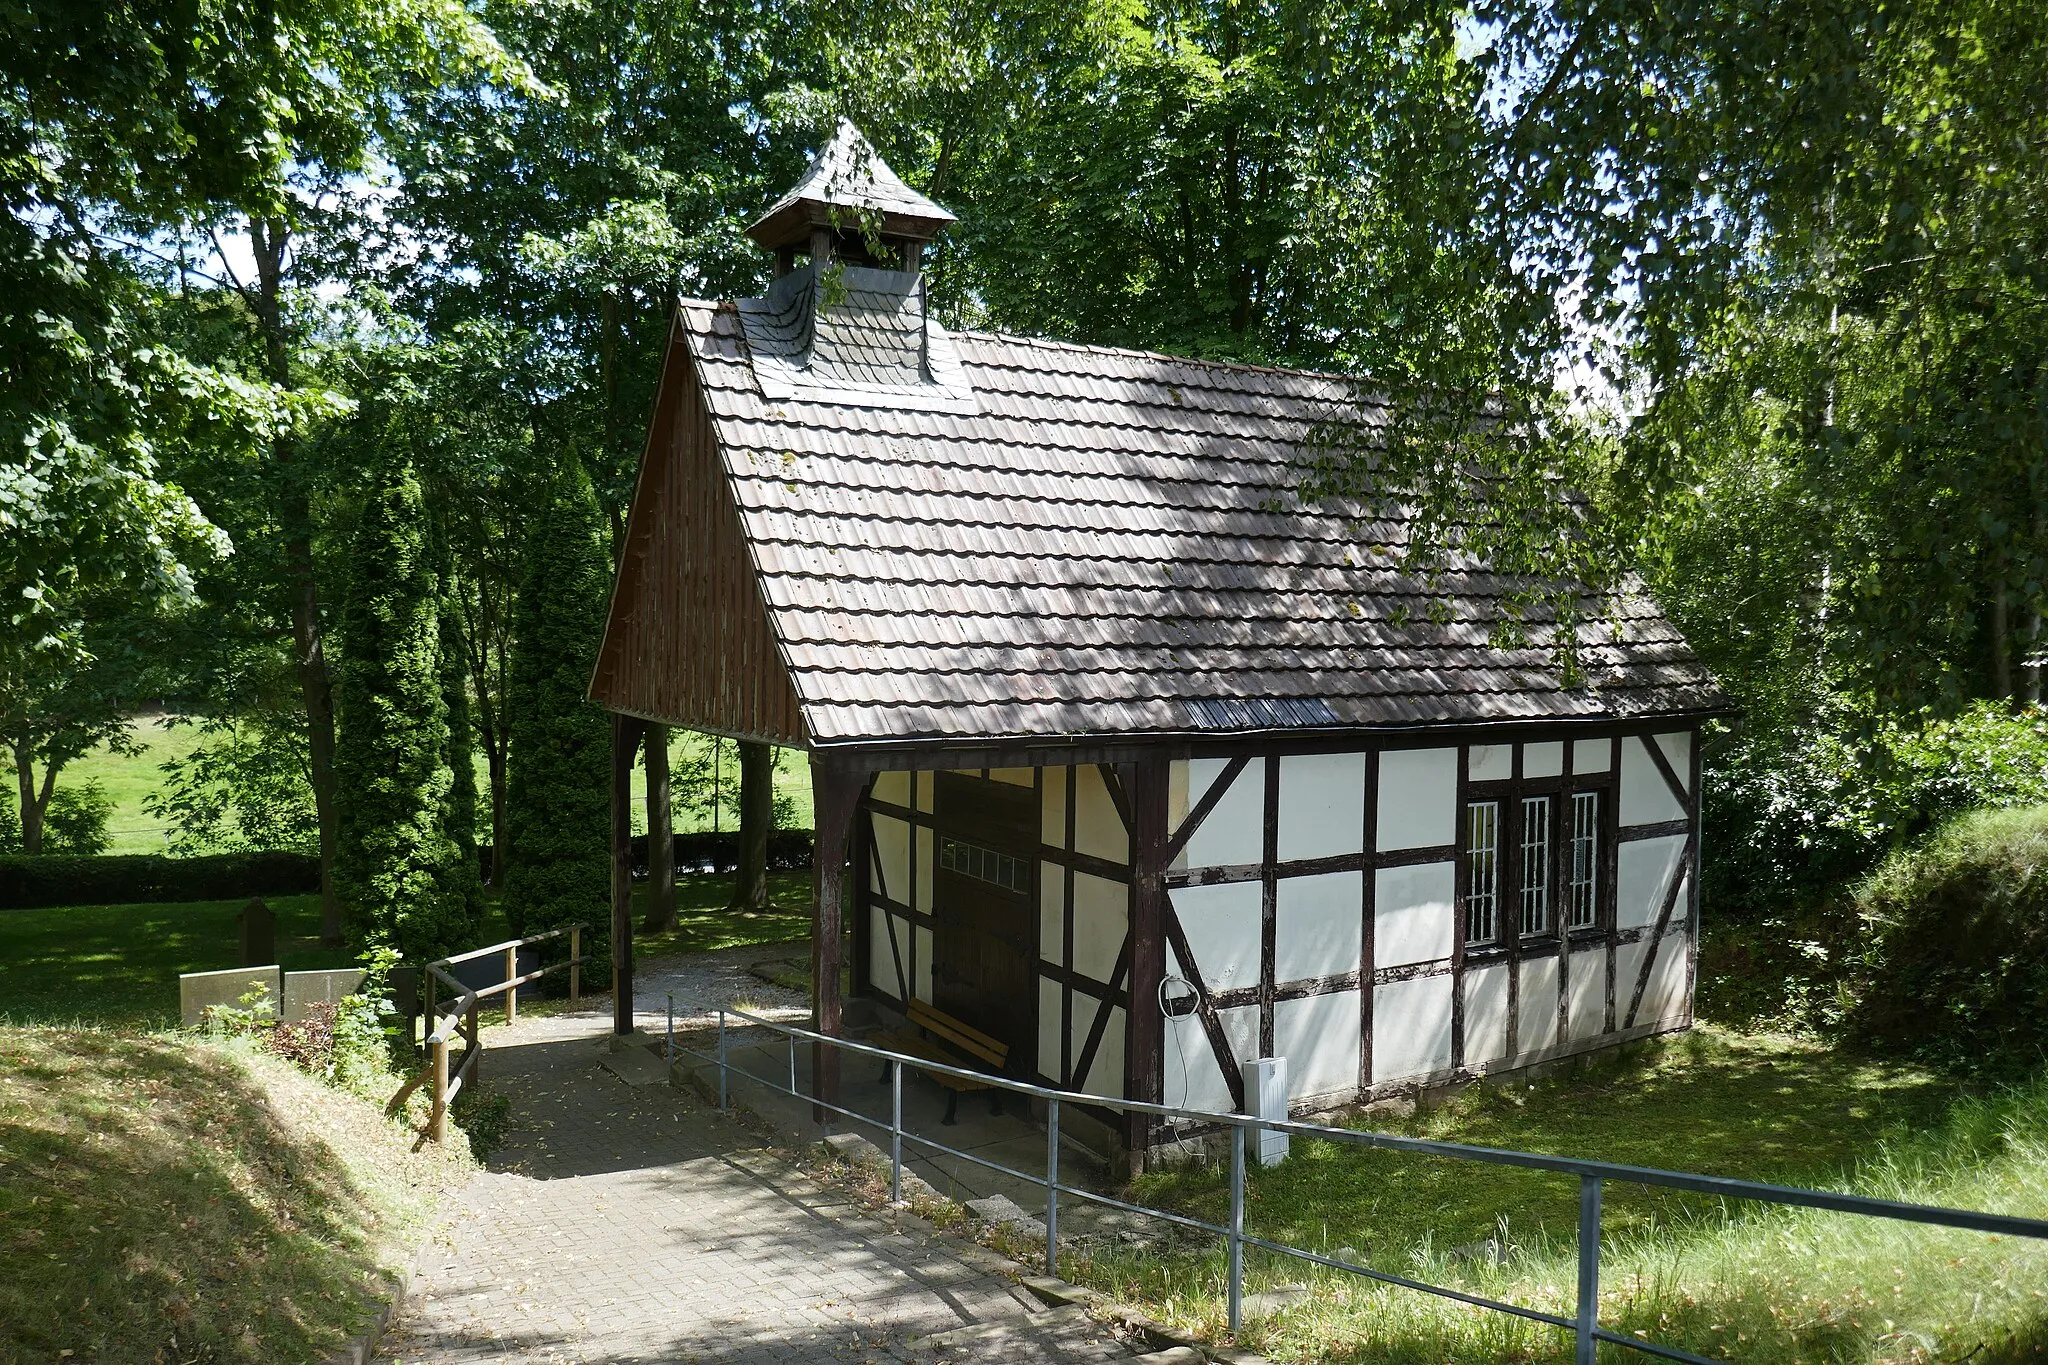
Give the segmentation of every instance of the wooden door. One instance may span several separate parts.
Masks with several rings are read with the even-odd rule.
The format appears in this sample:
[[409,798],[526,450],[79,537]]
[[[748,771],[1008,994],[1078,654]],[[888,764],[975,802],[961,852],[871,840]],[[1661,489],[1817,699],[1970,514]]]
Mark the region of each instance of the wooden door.
[[1038,795],[1035,789],[943,772],[937,774],[934,809],[939,835],[934,877],[933,1003],[942,1010],[1007,1043],[1011,1075],[1033,1075],[1036,1035],[1037,877]]

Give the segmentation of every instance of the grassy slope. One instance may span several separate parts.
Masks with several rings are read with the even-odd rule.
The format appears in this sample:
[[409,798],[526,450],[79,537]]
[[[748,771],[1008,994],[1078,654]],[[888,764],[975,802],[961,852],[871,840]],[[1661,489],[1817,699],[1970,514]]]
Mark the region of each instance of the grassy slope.
[[[200,732],[195,724],[165,728],[161,717],[145,716],[130,721],[130,734],[144,749],[132,756],[114,754],[101,747],[66,767],[59,775],[59,786],[98,780],[115,805],[109,819],[110,853],[160,853],[165,851],[165,823],[143,811],[143,798],[157,791],[162,783],[161,764],[173,758],[184,758],[200,741]],[[13,770],[11,760],[1,770],[11,782]]]
[[397,1265],[441,1196],[472,1170],[458,1143],[413,1155],[406,1135],[367,1103],[324,1086],[274,1059],[177,1037],[121,1035],[94,1030],[0,1027],[0,1360],[25,1360],[295,1362],[320,1360],[363,1323],[381,1269]]
[[[2048,1213],[2048,1086],[1992,1103],[1963,1098],[1925,1074],[1861,1063],[1789,1039],[1701,1031],[1650,1052],[1647,1060],[1521,1091],[1476,1090],[1455,1106],[1379,1126],[1399,1133],[1800,1184],[1842,1185],[1894,1197],[2042,1216]],[[1698,1199],[1608,1187],[1602,1320],[1715,1358],[1754,1361],[1929,1361],[1937,1359],[2034,1360],[2048,1341],[2048,1249],[1835,1216],[1723,1210]],[[1314,1249],[1355,1248],[1374,1267],[1571,1314],[1576,1184],[1557,1177],[1324,1144],[1305,1144],[1284,1166],[1254,1175],[1246,1215],[1251,1232]],[[1564,1334],[1289,1262],[1252,1257],[1252,1283],[1311,1282],[1311,1300],[1254,1328],[1254,1342],[1283,1359],[1393,1362],[1569,1360]],[[1102,1256],[1076,1273],[1192,1326],[1221,1331],[1220,1256],[1203,1246],[1160,1257]],[[1225,1187],[1212,1172],[1190,1171],[1145,1177],[1142,1193],[1221,1222]],[[1449,1252],[1491,1236],[1511,1250],[1498,1270]]]
[[[130,723],[131,734],[145,749],[136,756],[121,756],[99,749],[68,766],[60,776],[60,784],[98,779],[115,805],[109,821],[112,853],[144,853],[165,851],[164,823],[143,811],[143,800],[162,785],[161,764],[170,759],[186,757],[201,738],[196,724],[165,728],[160,717],[139,717]],[[813,816],[806,754],[787,750],[777,774],[776,790],[794,802],[794,827],[810,828]],[[727,775],[719,824],[728,830],[737,827],[737,762],[732,744],[725,745]],[[678,768],[709,742],[705,737],[689,732],[677,732],[671,740],[672,763]],[[678,813],[675,826],[679,833],[714,827],[709,814]],[[635,768],[633,791],[636,802],[644,798],[644,770]],[[480,790],[487,791],[487,775],[480,756],[477,769]],[[644,830],[644,815],[636,809],[635,830]],[[0,771],[11,780],[11,760]]]

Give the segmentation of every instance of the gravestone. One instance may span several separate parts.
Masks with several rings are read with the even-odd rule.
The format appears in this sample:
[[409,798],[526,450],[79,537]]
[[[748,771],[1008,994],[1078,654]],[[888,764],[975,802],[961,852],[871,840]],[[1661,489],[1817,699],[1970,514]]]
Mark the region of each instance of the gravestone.
[[409,965],[401,965],[391,969],[387,979],[393,1013],[402,1019],[411,1020],[420,1013],[421,1006],[419,982],[420,968]]
[[245,967],[275,964],[278,960],[276,949],[275,919],[273,912],[261,898],[253,898],[240,914],[240,963]]
[[218,1005],[239,1008],[242,997],[254,988],[262,991],[275,1012],[282,993],[281,972],[275,965],[186,974],[180,976],[180,1017],[184,1027],[197,1027],[204,1023],[204,1012],[208,1007]]
[[361,968],[287,972],[283,977],[283,1003],[280,1018],[287,1022],[299,1022],[306,1017],[307,1007],[316,1002],[335,1003],[359,988],[366,974]]

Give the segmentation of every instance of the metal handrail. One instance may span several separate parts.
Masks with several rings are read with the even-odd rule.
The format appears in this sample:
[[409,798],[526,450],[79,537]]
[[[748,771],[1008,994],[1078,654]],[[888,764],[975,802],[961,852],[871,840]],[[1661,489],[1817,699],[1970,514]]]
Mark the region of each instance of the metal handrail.
[[[1057,1276],[1058,1203],[1061,1195],[1221,1236],[1228,1248],[1228,1328],[1234,1335],[1242,1327],[1243,1247],[1250,1246],[1370,1279],[1569,1330],[1576,1336],[1576,1365],[1593,1365],[1599,1341],[1691,1365],[1720,1365],[1710,1358],[1607,1330],[1598,1326],[1599,1238],[1603,1185],[1609,1181],[2048,1241],[2048,1221],[1615,1163],[1432,1140],[1082,1093],[1038,1085],[897,1052],[720,1007],[715,1056],[675,1044],[673,999],[670,995],[666,1053],[671,1068],[679,1052],[718,1067],[718,1106],[729,1108],[729,1076],[742,1077],[861,1123],[879,1126],[880,1120],[796,1089],[795,1043],[800,1039],[888,1062],[892,1083],[890,1131],[893,1199],[900,1202],[904,1141],[1043,1187],[1047,1198],[1046,1273]],[[1375,1148],[1574,1176],[1580,1180],[1577,1305],[1571,1318],[1379,1270],[1252,1235],[1244,1231],[1245,1154],[1249,1131],[1269,1131]],[[1231,1212],[1228,1226],[1139,1205],[1061,1182],[1058,1173],[1059,1114],[1062,1104],[1076,1104],[1228,1127],[1231,1131]],[[1039,1176],[951,1147],[903,1128],[900,1084],[905,1066],[1043,1100],[1047,1104],[1048,1158],[1046,1175]],[[789,1085],[736,1067],[728,1058],[727,1017],[783,1035],[790,1043]]]

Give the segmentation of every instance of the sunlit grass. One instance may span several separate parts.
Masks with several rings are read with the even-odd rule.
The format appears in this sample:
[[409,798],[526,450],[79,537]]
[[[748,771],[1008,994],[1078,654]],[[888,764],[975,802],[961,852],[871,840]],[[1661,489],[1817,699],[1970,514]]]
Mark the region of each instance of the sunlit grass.
[[[1377,1126],[1402,1133],[1861,1192],[1895,1199],[2048,1216],[2048,1082],[1991,1097],[1964,1096],[1926,1074],[1860,1062],[1786,1039],[1705,1033],[1673,1042],[1642,1063],[1517,1092],[1479,1091],[1443,1110]],[[1602,1324],[1717,1359],[1764,1362],[2005,1362],[2048,1357],[2048,1246],[1838,1215],[1776,1209],[1609,1186],[1604,1226]],[[1347,1249],[1377,1268],[1570,1317],[1576,1289],[1575,1180],[1316,1142],[1251,1181],[1246,1222],[1252,1233],[1329,1253]],[[1280,1359],[1355,1362],[1508,1362],[1570,1360],[1569,1334],[1257,1252],[1247,1256],[1251,1288],[1304,1285],[1310,1293],[1249,1327],[1246,1342]],[[1156,1314],[1214,1336],[1224,1331],[1222,1250],[1204,1242],[1158,1254],[1096,1249],[1071,1272]],[[1217,1221],[1226,1193],[1216,1171],[1184,1171],[1141,1180],[1145,1196]],[[1479,1253],[1490,1239],[1506,1252],[1502,1265]],[[1649,1358],[1607,1346],[1602,1361]]]
[[[145,1028],[177,1023],[180,973],[224,969],[239,965],[239,916],[245,900],[58,907],[0,911],[0,1021],[19,1023],[84,1021],[110,1026]],[[280,963],[290,971],[346,966],[353,959],[349,951],[321,948],[319,941],[320,907],[317,895],[267,898],[274,915]]]
[[[66,765],[59,775],[60,787],[96,780],[113,803],[108,824],[110,854],[166,853],[165,822],[144,810],[144,799],[163,788],[162,763],[186,757],[202,739],[198,725],[165,726],[163,716],[143,716],[128,722],[129,736],[142,747],[138,754],[116,754],[101,746]],[[0,776],[11,782],[14,767],[10,759],[0,758]]]

